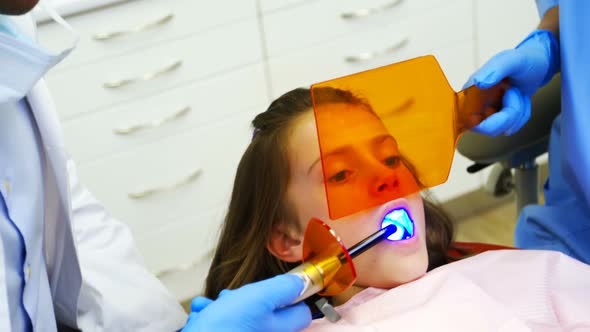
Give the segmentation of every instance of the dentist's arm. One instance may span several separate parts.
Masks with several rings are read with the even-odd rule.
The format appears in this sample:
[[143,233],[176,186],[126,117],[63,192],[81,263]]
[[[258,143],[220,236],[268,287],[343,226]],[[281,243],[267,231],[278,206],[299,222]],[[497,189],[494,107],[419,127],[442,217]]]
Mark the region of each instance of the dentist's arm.
[[[67,164],[70,188],[73,233],[76,243],[76,251],[81,270],[82,283],[79,295],[73,291],[57,293],[53,300],[56,305],[58,320],[66,325],[77,327],[83,331],[173,331],[182,328],[186,315],[176,300],[153,274],[147,270],[128,227],[111,216],[78,179],[74,161],[70,159]],[[62,297],[77,295],[77,308],[64,307],[61,303],[71,303]]]
[[192,311],[183,332],[207,331],[290,331],[301,331],[311,323],[311,312],[303,302],[293,306],[287,306],[297,298],[304,286],[301,279],[292,275],[280,275],[269,279],[247,285],[234,290],[225,290],[221,292],[218,299],[214,301],[204,297],[198,297],[193,300],[191,307]]

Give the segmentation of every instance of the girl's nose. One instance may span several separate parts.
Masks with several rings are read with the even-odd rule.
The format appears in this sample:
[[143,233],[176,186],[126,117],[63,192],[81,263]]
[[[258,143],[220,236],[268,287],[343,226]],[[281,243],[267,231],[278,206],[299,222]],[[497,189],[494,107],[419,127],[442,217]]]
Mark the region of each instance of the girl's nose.
[[400,183],[398,173],[391,169],[387,167],[383,167],[383,169],[379,171],[379,174],[376,174],[376,178],[372,186],[371,191],[373,195],[380,195],[378,196],[387,195],[391,195],[391,193],[399,190]]

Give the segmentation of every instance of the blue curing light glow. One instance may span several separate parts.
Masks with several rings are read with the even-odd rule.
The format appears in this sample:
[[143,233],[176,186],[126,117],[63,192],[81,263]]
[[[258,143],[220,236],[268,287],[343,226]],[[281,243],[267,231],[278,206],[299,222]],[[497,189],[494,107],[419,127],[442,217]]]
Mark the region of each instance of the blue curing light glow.
[[386,214],[382,221],[381,226],[382,229],[390,225],[395,225],[397,228],[396,232],[386,238],[388,239],[386,240],[395,241],[405,240],[414,237],[414,223],[407,211],[403,208],[398,208]]

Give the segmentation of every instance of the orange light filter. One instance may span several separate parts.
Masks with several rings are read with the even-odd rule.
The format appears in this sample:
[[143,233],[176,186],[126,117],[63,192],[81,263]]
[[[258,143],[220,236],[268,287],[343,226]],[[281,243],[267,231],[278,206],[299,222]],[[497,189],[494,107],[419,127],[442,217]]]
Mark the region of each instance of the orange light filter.
[[303,262],[309,262],[314,264],[317,268],[321,270],[324,278],[324,289],[317,294],[324,296],[334,296],[349,288],[355,282],[357,277],[355,268],[346,248],[342,243],[339,238],[329,226],[323,222],[317,219],[312,219],[308,224],[304,235],[303,246]]

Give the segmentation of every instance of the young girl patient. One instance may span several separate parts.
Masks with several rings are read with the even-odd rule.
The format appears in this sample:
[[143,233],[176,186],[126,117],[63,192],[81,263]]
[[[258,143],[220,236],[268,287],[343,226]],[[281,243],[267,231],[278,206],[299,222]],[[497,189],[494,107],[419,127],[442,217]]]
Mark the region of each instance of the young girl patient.
[[[412,165],[401,156],[396,142],[366,102],[347,91],[329,88],[314,91],[314,100],[319,116],[339,120],[338,127],[346,129],[326,146],[322,147],[326,176],[325,182],[310,91],[306,89],[296,89],[281,96],[253,120],[254,135],[238,166],[230,204],[206,284],[206,296],[215,299],[224,288],[232,289],[288,271],[301,263],[303,232],[310,219],[317,218],[328,224],[348,248],[381,228],[382,217],[395,208],[406,208],[414,222],[414,236],[398,242],[383,241],[353,260],[359,278],[349,290],[330,299],[343,317],[336,325],[324,319],[314,320],[309,329],[362,331],[391,330],[439,330],[499,331],[558,330],[590,327],[590,267],[555,252],[506,250],[492,251],[450,264],[453,232],[452,223],[436,206],[422,198],[418,192],[333,221],[329,216],[325,187],[333,188],[335,195],[344,194],[351,183],[365,181],[374,195],[389,194],[393,191],[408,192],[405,187],[417,187]],[[371,176],[367,177],[355,168],[360,162],[372,169]],[[338,112],[347,112],[347,116],[338,118]],[[363,130],[357,130],[357,123],[363,123]],[[355,164],[348,162],[352,156],[357,160]]]

